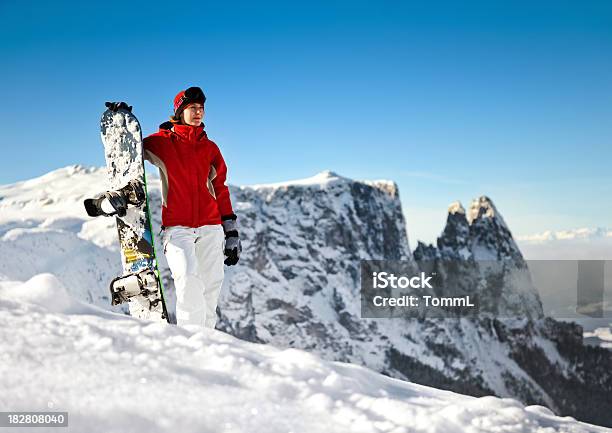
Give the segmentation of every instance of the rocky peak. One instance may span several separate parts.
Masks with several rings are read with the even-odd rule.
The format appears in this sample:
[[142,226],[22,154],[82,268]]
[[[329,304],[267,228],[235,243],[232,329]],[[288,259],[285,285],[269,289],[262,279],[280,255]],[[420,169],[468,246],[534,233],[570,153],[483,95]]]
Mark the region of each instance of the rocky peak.
[[[491,199],[485,195],[473,200],[467,213],[459,201],[452,202],[448,208],[447,222],[441,235],[436,242],[440,257],[449,260],[456,258],[465,260],[472,259],[481,261],[488,260],[494,261],[505,260],[512,260],[518,263],[524,263],[522,256],[503,218]],[[424,246],[419,248],[418,253],[430,257],[432,250],[425,254]]]
[[472,224],[474,220],[479,219],[485,218],[492,219],[497,219],[501,224],[507,228],[505,223],[501,215],[497,210],[491,199],[488,197],[483,195],[473,200],[470,206],[468,217],[469,223]]
[[324,170],[321,172],[314,176],[316,177],[327,178],[338,178],[343,177],[331,170]]
[[441,235],[437,240],[437,248],[419,243],[414,253],[415,258],[423,268],[434,268],[438,270],[439,288],[444,294],[454,296],[471,294],[479,297],[482,312],[504,316],[537,318],[543,315],[542,305],[536,289],[533,285],[527,266],[503,218],[489,197],[481,196],[473,201],[467,214],[460,202],[452,202],[448,209],[447,222]]
[[512,235],[500,213],[496,208],[491,199],[485,196],[481,196],[473,201],[470,207],[468,218],[470,225],[470,248],[474,255],[475,260],[508,260],[516,262],[518,264],[525,264],[522,255],[512,236]]
[[463,214],[465,216],[466,213],[464,208],[460,202],[461,201],[457,201],[453,202],[449,205],[448,210],[449,215],[459,214]]
[[447,222],[442,234],[437,240],[437,246],[440,252],[440,256],[445,259],[468,259],[472,255],[469,249],[470,231],[470,227],[467,219],[465,210],[459,201],[455,201],[449,206],[448,211]]

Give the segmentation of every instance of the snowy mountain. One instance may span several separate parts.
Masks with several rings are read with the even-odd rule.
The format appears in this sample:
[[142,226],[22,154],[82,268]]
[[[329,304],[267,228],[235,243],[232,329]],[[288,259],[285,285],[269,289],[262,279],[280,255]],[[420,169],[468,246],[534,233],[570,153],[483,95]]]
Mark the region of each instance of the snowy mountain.
[[[477,396],[515,397],[524,403],[546,406],[554,412],[602,425],[612,425],[612,418],[607,401],[612,392],[612,351],[583,345],[581,328],[542,317],[541,302],[523,267],[524,260],[504,220],[489,198],[483,197],[474,202],[467,213],[459,203],[450,207],[447,225],[436,246],[419,245],[413,256],[410,251],[397,186],[389,181],[354,181],[326,171],[310,179],[284,183],[230,188],[239,222],[244,251],[239,265],[228,269],[220,302],[221,318],[217,328],[251,342],[268,343],[277,347],[304,349],[329,361],[342,361],[360,365],[396,378]],[[104,170],[74,166],[55,171],[36,179],[0,187],[0,281],[24,281],[38,274],[50,271],[73,297],[110,310],[106,284],[120,271],[113,220],[87,218],[82,209],[82,199],[104,189]],[[435,263],[443,268],[448,260],[465,262],[498,259],[506,261],[514,273],[498,275],[504,283],[497,286],[499,302],[490,304],[508,316],[524,315],[534,320],[482,318],[409,320],[403,319],[364,319],[360,318],[359,260],[384,258]],[[155,225],[159,227],[159,186],[154,178],[149,181]],[[464,289],[468,291],[475,276],[468,265],[464,270]],[[171,300],[173,289],[163,257],[160,263]]]
[[2,346],[0,369],[0,411],[51,411],[68,412],[68,428],[14,428],[10,431],[57,431],[102,433],[167,432],[279,433],[283,432],[324,433],[332,432],[391,433],[426,432],[430,433],[489,432],[517,433],[532,432],[603,433],[611,430],[578,422],[570,417],[557,417],[546,407],[534,405],[524,407],[516,400],[489,396],[476,398],[396,380],[355,365],[323,361],[304,351],[249,343],[218,331],[189,329],[143,321],[106,311],[73,299],[57,278],[50,274],[40,274],[24,283],[0,281],[0,339]]

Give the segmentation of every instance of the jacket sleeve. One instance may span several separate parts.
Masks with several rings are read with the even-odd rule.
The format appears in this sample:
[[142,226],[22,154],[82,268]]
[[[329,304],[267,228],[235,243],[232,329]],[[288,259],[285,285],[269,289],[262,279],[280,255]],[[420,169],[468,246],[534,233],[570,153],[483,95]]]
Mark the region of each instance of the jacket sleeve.
[[212,165],[215,174],[211,182],[214,190],[219,211],[222,219],[226,219],[231,216],[234,216],[230,197],[229,190],[226,184],[227,171],[227,167],[225,162],[217,145],[213,143],[214,145],[214,155],[212,161]]
[[159,170],[161,182],[162,204],[163,206],[167,206],[168,200],[169,183],[167,170],[164,161],[166,157],[163,152],[167,147],[164,146],[164,142],[165,138],[157,134],[146,137],[143,141],[144,159],[156,166]]
[[162,158],[161,152],[163,147],[161,141],[161,137],[155,134],[146,137],[143,141],[144,155],[144,159],[149,162],[158,167],[160,167],[161,158]]

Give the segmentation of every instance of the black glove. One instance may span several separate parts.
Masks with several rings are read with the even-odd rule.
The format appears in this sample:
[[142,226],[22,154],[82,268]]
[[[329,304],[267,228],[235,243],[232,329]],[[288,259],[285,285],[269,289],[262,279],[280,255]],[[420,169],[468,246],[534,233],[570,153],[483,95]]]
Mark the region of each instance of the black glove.
[[234,265],[238,262],[242,249],[237,228],[237,216],[233,214],[231,215],[222,217],[224,233],[226,238],[224,254],[227,257],[224,262],[228,266]]
[[130,112],[132,111],[132,106],[128,106],[127,103],[123,102],[106,102],[105,105],[108,109],[114,112],[120,111],[118,110],[120,109],[124,109]]

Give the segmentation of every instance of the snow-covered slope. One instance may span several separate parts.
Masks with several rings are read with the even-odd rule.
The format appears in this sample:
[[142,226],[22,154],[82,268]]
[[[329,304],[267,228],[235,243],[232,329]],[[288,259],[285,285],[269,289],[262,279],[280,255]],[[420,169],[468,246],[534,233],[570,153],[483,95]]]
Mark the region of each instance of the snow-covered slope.
[[[314,433],[369,432],[406,433],[410,432],[447,433],[471,432],[538,433],[561,432],[572,433],[607,432],[611,430],[578,422],[570,417],[558,417],[543,406],[522,406],[517,400],[492,397],[475,398],[392,379],[359,366],[324,361],[304,351],[249,343],[218,331],[187,329],[156,323],[150,323],[106,311],[73,299],[58,279],[49,274],[41,274],[24,283],[0,281],[0,339],[2,346],[0,368],[0,411],[68,411],[69,426],[59,430],[71,432],[183,432],[237,432],[295,432]],[[35,431],[59,431],[55,428],[39,428]],[[16,433],[28,429],[12,428]]]
[[[239,266],[228,268],[220,302],[221,318],[217,328],[243,339],[283,347],[302,348],[329,361],[342,361],[364,366],[393,377],[478,396],[493,395],[519,398],[523,403],[545,405],[557,413],[612,426],[612,418],[604,403],[612,391],[611,352],[600,348],[584,348],[580,328],[543,318],[533,322],[522,320],[507,322],[489,318],[456,321],[448,320],[361,319],[359,299],[359,259],[400,259],[412,261],[397,186],[389,181],[355,181],[327,171],[309,179],[278,184],[230,187],[244,248]],[[108,310],[107,284],[121,269],[115,246],[115,229],[112,219],[88,219],[82,208],[82,199],[105,188],[104,170],[72,166],[26,182],[0,187],[0,281],[24,281],[41,272],[51,272],[72,296]],[[448,224],[441,241],[448,256],[469,258],[473,254],[522,260],[511,234],[491,200],[478,200],[466,216],[458,205],[449,213],[474,228],[465,249],[461,245],[461,226]],[[531,287],[500,287],[508,305],[526,305],[534,318],[539,318],[538,299]],[[159,228],[159,185],[154,178],[149,183],[154,225]],[[172,285],[165,261],[160,257],[162,271],[173,309]]]
[[0,280],[25,280],[39,273],[50,272],[57,275],[74,296],[81,300],[105,307],[109,304],[108,292],[102,289],[121,271],[116,239],[116,230],[113,219],[90,219],[83,211],[83,200],[106,188],[104,171],[100,169],[71,166],[47,174],[38,178],[0,187],[0,275]]

